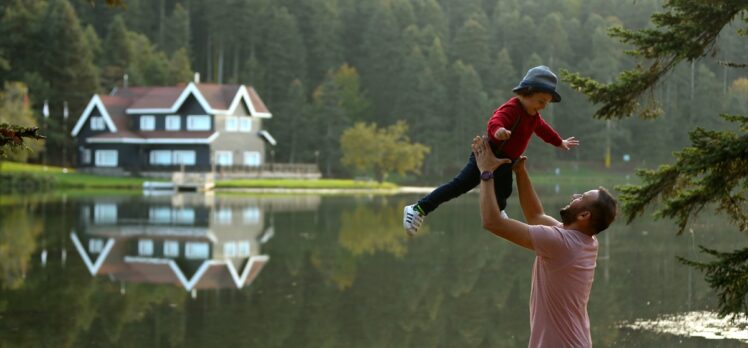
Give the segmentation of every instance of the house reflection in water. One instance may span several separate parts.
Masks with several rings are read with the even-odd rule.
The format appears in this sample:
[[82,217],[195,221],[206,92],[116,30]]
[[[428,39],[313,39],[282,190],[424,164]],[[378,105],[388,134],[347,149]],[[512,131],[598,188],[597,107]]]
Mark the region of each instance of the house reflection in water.
[[[269,241],[274,233],[272,221],[265,222],[264,211],[289,205],[275,200],[243,199],[194,194],[188,195],[179,194],[166,196],[147,196],[135,198],[109,198],[81,203],[78,227],[70,233],[70,238],[92,276],[105,275],[119,282],[178,284],[188,291],[221,288],[243,288],[249,286],[269,260],[269,256],[261,254],[261,246]],[[306,203],[314,210],[320,203],[318,198]]]

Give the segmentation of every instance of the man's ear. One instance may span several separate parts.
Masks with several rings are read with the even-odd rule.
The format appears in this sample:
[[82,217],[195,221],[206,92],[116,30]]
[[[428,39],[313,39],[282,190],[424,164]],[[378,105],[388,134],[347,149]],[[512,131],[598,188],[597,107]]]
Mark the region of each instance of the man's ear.
[[587,210],[586,210],[584,211],[583,211],[578,214],[577,215],[577,220],[589,220],[591,217],[591,212]]

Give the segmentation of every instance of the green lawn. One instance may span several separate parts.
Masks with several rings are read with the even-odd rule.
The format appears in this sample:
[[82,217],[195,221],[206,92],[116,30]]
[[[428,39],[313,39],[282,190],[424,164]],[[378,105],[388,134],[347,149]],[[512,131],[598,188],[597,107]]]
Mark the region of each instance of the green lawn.
[[216,188],[276,188],[299,189],[394,189],[398,186],[389,182],[381,183],[373,181],[360,181],[341,179],[325,179],[311,180],[289,179],[237,179],[233,180],[228,180],[216,181]]
[[53,179],[57,188],[100,189],[142,189],[143,182],[148,181],[154,181],[154,179],[119,177],[112,177],[78,173],[73,169],[66,169],[59,167],[9,162],[0,162],[0,173],[42,176],[54,178]]

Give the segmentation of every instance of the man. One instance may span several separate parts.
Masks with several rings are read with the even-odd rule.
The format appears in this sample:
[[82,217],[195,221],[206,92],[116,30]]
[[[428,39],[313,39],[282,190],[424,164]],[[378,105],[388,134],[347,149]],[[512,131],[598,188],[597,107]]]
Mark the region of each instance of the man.
[[472,146],[481,175],[480,194],[480,210],[483,227],[490,232],[511,242],[535,252],[536,256],[533,267],[530,306],[531,335],[528,347],[588,347],[592,345],[587,307],[595,270],[598,245],[596,235],[607,228],[615,219],[617,202],[603,187],[573,196],[571,202],[561,210],[561,222],[545,214],[542,205],[533,188],[524,165],[526,157],[521,157],[514,166],[520,204],[528,224],[502,217],[495,196],[492,174],[497,167],[511,162],[506,159],[499,159],[494,156],[483,137],[475,137]]

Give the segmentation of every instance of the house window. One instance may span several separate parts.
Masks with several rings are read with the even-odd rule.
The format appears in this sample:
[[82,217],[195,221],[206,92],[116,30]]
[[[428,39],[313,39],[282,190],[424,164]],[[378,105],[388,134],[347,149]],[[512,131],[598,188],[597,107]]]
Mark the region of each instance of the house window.
[[93,117],[91,117],[90,122],[91,131],[92,130],[105,130],[106,128],[105,123],[103,117],[97,116]]
[[142,239],[138,240],[138,255],[145,256],[149,256],[153,255],[154,247],[154,245],[153,240],[147,239]]
[[185,257],[189,259],[207,259],[209,255],[209,247],[208,243],[202,242],[187,242],[185,245]]
[[150,150],[150,165],[172,165],[172,152],[169,150]]
[[234,116],[227,116],[226,119],[226,131],[237,131],[239,126],[238,117]]
[[171,223],[171,207],[153,207],[149,209],[149,222],[154,223]]
[[140,130],[143,131],[153,131],[155,128],[155,117],[151,115],[145,115],[140,117]]
[[95,165],[99,167],[116,167],[118,164],[118,150],[96,150],[95,155]]
[[181,128],[181,116],[177,115],[169,115],[167,116],[166,117],[166,123],[165,127],[167,131],[179,131]]
[[211,130],[211,120],[210,116],[206,115],[189,115],[187,118],[187,130],[194,131]]
[[174,222],[178,224],[194,224],[195,220],[195,213],[194,209],[189,208],[191,209],[181,209],[174,211],[174,218],[175,218]]
[[223,255],[225,257],[236,257],[236,242],[226,242],[225,244],[224,242]]
[[101,253],[103,249],[104,243],[103,239],[98,238],[94,238],[89,240],[89,252],[92,254],[96,254]]
[[196,165],[196,154],[194,150],[173,150],[173,163],[176,165]]
[[243,214],[243,220],[245,224],[257,224],[259,221],[260,216],[260,212],[259,208],[255,207],[249,207],[244,209]]
[[250,242],[248,241],[241,241],[237,243],[238,245],[237,256],[242,257],[248,257],[250,254]]
[[163,248],[163,252],[164,256],[169,257],[178,257],[179,255],[179,245],[178,241],[170,240],[168,240],[164,242]]
[[91,162],[91,151],[90,149],[82,148],[80,150],[80,159],[82,164],[90,164]]
[[95,204],[94,209],[94,222],[100,224],[116,223],[117,219],[117,208],[116,204],[102,203],[100,204]]
[[239,128],[240,132],[251,132],[252,128],[252,121],[250,117],[240,117],[239,122],[240,120]]
[[216,165],[223,166],[232,166],[233,164],[233,153],[230,151],[216,151],[215,154],[215,161]]
[[259,166],[261,163],[261,159],[260,154],[259,152],[251,151],[246,151],[248,152],[244,152],[244,162],[243,162],[245,166]]
[[223,225],[227,225],[231,224],[232,220],[232,212],[230,208],[221,208],[223,209],[216,210],[215,213],[215,219],[216,223]]

